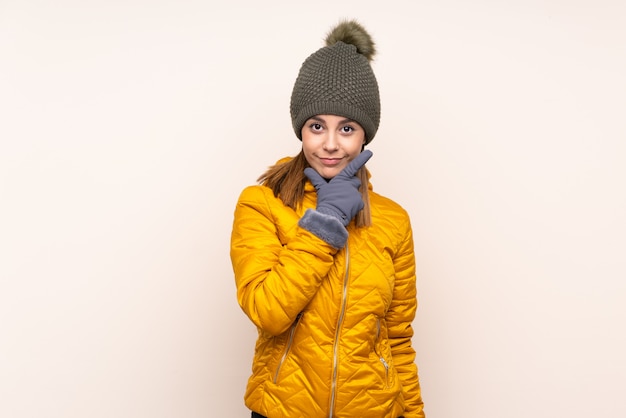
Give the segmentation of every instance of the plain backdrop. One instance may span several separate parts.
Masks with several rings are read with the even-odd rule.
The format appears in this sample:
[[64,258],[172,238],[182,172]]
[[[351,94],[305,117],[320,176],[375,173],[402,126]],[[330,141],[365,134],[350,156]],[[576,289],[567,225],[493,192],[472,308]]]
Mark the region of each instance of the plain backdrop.
[[290,128],[289,95],[302,60],[323,45],[324,34],[342,18],[357,18],[374,36],[379,52],[373,64],[382,94],[382,119],[369,164],[374,188],[405,206],[414,225],[420,303],[414,340],[427,414],[429,418],[625,417],[626,360],[626,4],[621,0],[257,1],[113,0],[0,0],[0,416],[4,418],[154,418],[247,417],[243,396],[257,332],[237,305],[228,248],[233,211],[239,193],[280,157],[297,154],[300,144]]

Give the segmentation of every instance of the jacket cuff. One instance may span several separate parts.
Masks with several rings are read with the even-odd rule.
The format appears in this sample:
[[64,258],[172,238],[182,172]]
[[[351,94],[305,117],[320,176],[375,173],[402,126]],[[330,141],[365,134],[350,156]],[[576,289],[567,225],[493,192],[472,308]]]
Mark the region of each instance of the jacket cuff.
[[307,209],[305,213],[298,223],[300,227],[304,228],[335,248],[340,249],[344,247],[348,237],[348,232],[339,219],[331,215],[324,214],[312,209]]

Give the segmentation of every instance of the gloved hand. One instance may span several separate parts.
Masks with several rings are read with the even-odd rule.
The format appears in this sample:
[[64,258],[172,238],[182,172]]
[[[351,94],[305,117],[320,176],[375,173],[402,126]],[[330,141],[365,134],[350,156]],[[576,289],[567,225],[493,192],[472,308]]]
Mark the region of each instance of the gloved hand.
[[358,189],[362,182],[355,175],[358,170],[370,159],[373,154],[369,149],[362,152],[353,160],[337,175],[328,182],[313,169],[309,167],[304,170],[304,174],[308,177],[314,186],[317,192],[317,211],[324,214],[334,216],[342,223],[344,227],[348,225],[353,218],[364,206],[361,195]]

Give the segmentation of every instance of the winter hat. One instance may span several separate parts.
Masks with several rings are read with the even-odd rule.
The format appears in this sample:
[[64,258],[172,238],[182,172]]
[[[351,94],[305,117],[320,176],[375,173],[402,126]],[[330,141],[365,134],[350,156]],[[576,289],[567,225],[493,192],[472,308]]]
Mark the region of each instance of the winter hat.
[[380,120],[380,101],[377,81],[371,67],[370,62],[375,54],[375,45],[371,37],[360,24],[353,20],[341,22],[328,33],[325,41],[326,45],[309,56],[303,63],[295,83],[292,94],[290,108],[293,127],[298,139],[302,139],[301,129],[308,119],[316,115],[329,114],[346,117],[359,123],[365,131],[366,143],[370,142],[376,134]]

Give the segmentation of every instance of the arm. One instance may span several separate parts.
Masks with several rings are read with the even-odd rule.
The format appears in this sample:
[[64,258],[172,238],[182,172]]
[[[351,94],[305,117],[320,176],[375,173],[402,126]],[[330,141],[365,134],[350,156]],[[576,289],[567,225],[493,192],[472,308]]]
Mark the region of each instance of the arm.
[[412,346],[411,340],[414,333],[412,325],[417,307],[415,266],[414,251],[412,233],[410,222],[407,217],[405,237],[394,258],[395,278],[395,284],[392,303],[386,317],[393,361],[403,386],[403,392],[406,405],[406,409],[403,416],[407,418],[425,418],[417,367],[415,363],[415,351]]
[[[313,297],[333,263],[336,249],[306,230],[297,226],[298,216],[286,209],[280,213],[294,217],[293,227],[297,229],[295,236],[285,243],[281,242],[278,233],[277,221],[289,221],[275,218],[270,201],[276,199],[268,188],[260,186],[253,186],[245,189],[240,196],[235,211],[231,240],[230,254],[236,281],[238,302],[243,310],[256,326],[273,335],[278,335],[287,330],[298,314]],[[282,202],[274,206],[281,209]]]

